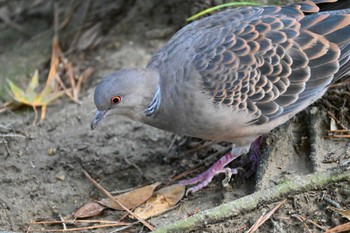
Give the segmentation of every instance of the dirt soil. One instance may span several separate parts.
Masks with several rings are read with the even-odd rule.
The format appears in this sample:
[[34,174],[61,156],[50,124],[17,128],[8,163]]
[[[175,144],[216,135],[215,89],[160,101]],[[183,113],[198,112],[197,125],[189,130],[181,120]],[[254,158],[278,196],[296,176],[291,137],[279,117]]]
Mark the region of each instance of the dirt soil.
[[[191,139],[169,133],[120,117],[114,117],[107,120],[94,131],[90,130],[90,122],[94,114],[93,93],[94,87],[103,75],[123,67],[143,67],[154,53],[183,23],[175,17],[169,18],[168,5],[158,9],[163,16],[148,17],[153,8],[143,8],[141,1],[135,1],[133,6],[126,6],[119,21],[107,22],[108,31],[101,30],[102,41],[93,49],[78,51],[70,57],[76,61],[94,66],[95,72],[85,84],[80,97],[81,101],[80,105],[63,98],[48,107],[47,117],[43,123],[36,126],[32,125],[34,115],[30,107],[0,114],[0,193],[0,231],[26,232],[29,221],[58,220],[60,216],[67,216],[83,204],[89,201],[104,197],[86,178],[83,173],[84,169],[109,191],[122,190],[149,184],[159,181],[168,182],[171,177],[200,165],[204,158],[221,150],[229,144],[215,144],[199,150],[193,149],[205,142],[195,139]],[[222,176],[216,177],[208,187],[182,200],[176,208],[162,215],[149,220],[156,228],[190,216],[196,213],[237,199],[260,190],[267,189],[298,175],[307,175],[316,172],[343,166],[345,170],[350,167],[350,139],[324,139],[331,122],[327,111],[334,112],[337,116],[349,114],[349,99],[344,98],[337,102],[332,96],[349,90],[349,86],[327,93],[326,101],[319,101],[315,104],[266,136],[263,146],[263,158],[256,174],[247,179],[239,175],[234,177],[230,187],[224,188],[221,184]],[[326,207],[331,205],[350,210],[350,179],[299,193],[294,193],[259,206],[253,210],[216,223],[209,224],[204,228],[194,230],[191,232],[246,232],[262,214],[267,212],[283,199],[287,197],[287,202],[257,232],[322,232],[327,228],[333,227],[349,221]],[[14,47],[30,47],[33,43],[37,43],[38,36],[26,41],[21,37],[10,44]],[[108,210],[97,218],[119,220],[124,212]],[[12,49],[2,47],[0,51],[1,60],[11,59]],[[148,232],[139,224],[124,231],[126,232]],[[48,38],[52,35],[44,24],[40,38]],[[85,232],[112,232],[118,228],[109,228]],[[41,64],[43,70],[47,70],[48,64],[47,60]],[[62,39],[62,46],[70,45]],[[333,108],[329,106],[328,101],[332,102]],[[136,14],[141,8],[143,13]],[[49,59],[50,53],[44,55]],[[16,64],[15,58],[12,65]],[[26,83],[28,79],[21,82]]]

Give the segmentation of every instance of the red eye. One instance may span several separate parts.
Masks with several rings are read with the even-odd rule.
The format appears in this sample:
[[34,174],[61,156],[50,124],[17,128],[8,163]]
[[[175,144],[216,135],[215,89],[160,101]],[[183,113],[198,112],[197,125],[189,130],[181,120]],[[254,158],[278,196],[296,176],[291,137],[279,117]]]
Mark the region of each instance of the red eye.
[[114,96],[113,98],[112,96],[111,102],[114,104],[119,104],[121,101],[122,97],[120,96]]

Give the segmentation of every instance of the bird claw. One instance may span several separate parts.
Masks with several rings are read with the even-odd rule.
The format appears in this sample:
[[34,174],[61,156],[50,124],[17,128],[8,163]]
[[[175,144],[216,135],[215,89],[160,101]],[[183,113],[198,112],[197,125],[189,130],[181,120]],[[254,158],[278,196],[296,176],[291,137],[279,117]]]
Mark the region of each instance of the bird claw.
[[234,169],[228,168],[226,168],[225,171],[225,177],[222,181],[222,183],[223,187],[227,187],[228,186],[230,181],[233,174],[238,174],[238,173],[237,169],[233,168]]
[[227,186],[231,178],[232,174],[237,174],[237,169],[235,169],[225,168],[226,165],[231,162],[238,157],[230,153],[227,153],[220,159],[212,165],[209,169],[204,172],[193,178],[188,179],[178,182],[182,185],[195,185],[187,190],[186,192],[186,196],[191,193],[197,192],[198,191],[209,184],[212,180],[214,176],[221,173],[225,173],[226,175],[225,180],[224,178],[223,183]]

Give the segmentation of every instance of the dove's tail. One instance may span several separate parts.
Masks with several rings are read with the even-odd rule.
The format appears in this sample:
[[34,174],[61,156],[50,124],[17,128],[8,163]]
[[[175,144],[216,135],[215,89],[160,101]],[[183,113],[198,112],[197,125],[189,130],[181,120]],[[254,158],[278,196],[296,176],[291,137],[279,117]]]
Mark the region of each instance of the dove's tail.
[[325,11],[337,10],[341,10],[350,8],[350,1],[348,0],[339,0],[335,2],[333,1],[335,0],[313,0],[313,2],[315,2],[320,9],[320,12]]
[[320,8],[320,12],[315,14],[316,18],[328,17],[324,20],[320,20],[324,22],[317,25],[318,29],[317,30],[319,34],[325,37],[329,41],[338,45],[340,50],[339,65],[339,70],[334,74],[332,82],[333,83],[345,76],[349,77],[350,73],[350,8],[350,0],[311,0]]

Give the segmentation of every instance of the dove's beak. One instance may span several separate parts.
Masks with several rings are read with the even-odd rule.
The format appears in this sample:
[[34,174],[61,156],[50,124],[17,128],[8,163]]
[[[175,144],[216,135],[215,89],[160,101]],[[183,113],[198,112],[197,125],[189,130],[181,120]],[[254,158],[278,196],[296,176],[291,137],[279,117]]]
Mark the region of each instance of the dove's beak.
[[106,116],[108,111],[109,110],[106,110],[102,111],[97,111],[95,117],[92,119],[91,124],[91,128],[93,131]]

